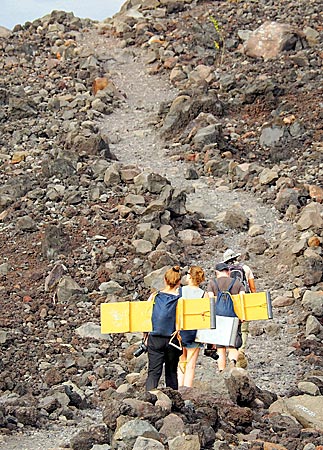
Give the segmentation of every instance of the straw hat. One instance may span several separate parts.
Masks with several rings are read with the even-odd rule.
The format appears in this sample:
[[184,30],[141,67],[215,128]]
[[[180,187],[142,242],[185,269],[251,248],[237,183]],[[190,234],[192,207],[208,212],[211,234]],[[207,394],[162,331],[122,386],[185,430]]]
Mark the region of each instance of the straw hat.
[[224,252],[223,257],[223,261],[224,263],[237,258],[242,255],[240,254],[242,253],[237,253],[231,249],[228,249]]

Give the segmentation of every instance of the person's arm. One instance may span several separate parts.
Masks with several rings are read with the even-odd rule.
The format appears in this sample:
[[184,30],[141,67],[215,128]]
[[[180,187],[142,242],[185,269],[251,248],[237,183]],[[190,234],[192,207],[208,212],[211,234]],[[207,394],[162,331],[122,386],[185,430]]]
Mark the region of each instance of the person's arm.
[[250,267],[246,265],[244,265],[243,268],[245,272],[245,273],[248,283],[250,290],[251,293],[255,293],[256,291],[256,289],[254,275]]
[[248,278],[248,282],[251,293],[255,293],[256,291],[255,281],[254,278],[250,278],[249,280]]
[[[245,290],[246,290],[244,285],[242,284],[244,283],[240,283],[240,286],[239,295],[243,295],[242,296],[246,293]],[[239,319],[239,323],[242,323],[246,321],[244,320]]]
[[215,292],[214,287],[212,281],[213,280],[210,280],[207,286],[206,293],[207,293],[209,298],[214,297],[215,297]]

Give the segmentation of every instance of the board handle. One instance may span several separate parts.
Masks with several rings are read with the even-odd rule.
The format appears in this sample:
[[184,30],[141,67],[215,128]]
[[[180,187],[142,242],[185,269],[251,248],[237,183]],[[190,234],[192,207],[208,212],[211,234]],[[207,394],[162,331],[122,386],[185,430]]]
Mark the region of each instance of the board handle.
[[266,291],[267,310],[268,314],[268,319],[273,319],[273,312],[272,307],[271,296],[269,291]]
[[216,327],[216,319],[215,302],[215,297],[210,297],[210,327],[211,329],[215,329]]
[[246,315],[245,302],[245,294],[244,292],[240,292],[239,295],[240,298],[241,314],[242,317],[239,318],[243,321],[247,320],[246,319]]

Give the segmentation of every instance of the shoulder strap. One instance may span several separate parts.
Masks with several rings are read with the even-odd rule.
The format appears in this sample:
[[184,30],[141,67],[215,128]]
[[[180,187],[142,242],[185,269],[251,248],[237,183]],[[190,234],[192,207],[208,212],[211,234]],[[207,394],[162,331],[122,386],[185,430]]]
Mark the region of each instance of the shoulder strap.
[[[228,288],[228,289],[225,290],[229,292],[230,292],[236,280],[234,279],[232,279],[232,280]],[[214,281],[218,291],[218,293],[219,293],[223,292],[221,291],[217,282],[215,278]]]
[[241,272],[243,276],[243,278],[246,278],[246,274],[244,268],[242,267],[244,266],[240,264],[238,265],[232,266],[232,270],[236,270]]
[[231,290],[236,280],[234,279],[233,278],[227,290],[229,292],[231,292]]
[[154,292],[151,296],[151,302],[152,300],[154,305],[155,303],[155,299],[156,297],[159,293],[159,291]]

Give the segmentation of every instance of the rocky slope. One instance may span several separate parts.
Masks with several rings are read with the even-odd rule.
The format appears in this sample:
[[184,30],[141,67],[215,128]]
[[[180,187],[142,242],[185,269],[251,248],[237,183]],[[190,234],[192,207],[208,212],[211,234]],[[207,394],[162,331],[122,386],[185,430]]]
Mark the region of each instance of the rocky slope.
[[[322,227],[322,29],[319,2],[200,2],[168,1],[144,2],[129,0],[115,18],[99,24],[59,12],[1,34],[1,171],[0,204],[1,243],[0,288],[2,292],[0,402],[1,431],[15,434],[4,438],[5,448],[52,448],[44,434],[16,435],[17,430],[36,426],[61,431],[55,441],[65,438],[65,447],[90,449],[96,443],[105,448],[228,448],[268,448],[269,441],[292,449],[322,445],[320,407],[322,400]],[[132,358],[139,335],[99,335],[99,304],[114,299],[145,299],[151,288],[158,285],[165,266],[201,264],[211,277],[214,263],[228,246],[239,249],[256,274],[258,288],[272,291],[275,320],[251,325],[248,371],[234,369],[220,377],[214,363],[201,355],[196,373],[196,389],[179,394],[165,390],[156,397],[144,393],[146,357]],[[271,32],[270,46],[256,46],[259,41],[267,42]],[[94,425],[103,409],[102,425]],[[69,429],[80,431],[71,439]]]

